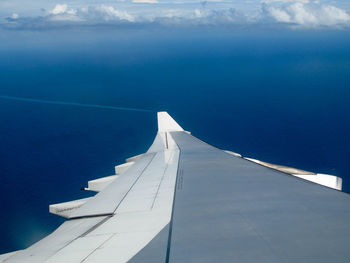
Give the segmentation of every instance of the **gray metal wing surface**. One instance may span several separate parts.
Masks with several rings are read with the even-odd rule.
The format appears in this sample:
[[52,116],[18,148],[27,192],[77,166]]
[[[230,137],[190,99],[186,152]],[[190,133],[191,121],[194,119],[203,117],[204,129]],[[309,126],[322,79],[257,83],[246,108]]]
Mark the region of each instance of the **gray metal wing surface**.
[[116,167],[116,175],[91,181],[87,189],[98,192],[94,197],[50,206],[50,212],[66,217],[67,221],[50,235],[32,246],[24,250],[0,256],[0,262],[131,262],[135,263],[182,262],[350,262],[350,200],[349,195],[338,190],[341,186],[341,180],[333,176],[310,173],[296,169],[277,166],[241,157],[240,155],[218,149],[196,138],[184,130],[164,111],[158,115],[158,133],[151,148],[144,154],[128,159],[127,163]]

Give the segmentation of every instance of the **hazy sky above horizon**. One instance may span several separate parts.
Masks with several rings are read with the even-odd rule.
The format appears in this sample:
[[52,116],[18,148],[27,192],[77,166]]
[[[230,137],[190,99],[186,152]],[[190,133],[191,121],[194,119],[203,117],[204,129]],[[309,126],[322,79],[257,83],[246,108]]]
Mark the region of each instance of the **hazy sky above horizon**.
[[46,1],[40,0],[30,2],[23,0],[2,0],[0,4],[0,28],[43,29],[52,27],[72,25],[121,24],[147,24],[152,23],[170,25],[220,25],[225,24],[239,26],[250,26],[255,27],[267,25],[286,28],[348,28],[350,24],[350,2],[343,0],[258,0],[242,1],[214,0],[204,1],[190,0],[186,1],[180,0],[107,0],[103,1],[89,0],[85,1],[79,0]]

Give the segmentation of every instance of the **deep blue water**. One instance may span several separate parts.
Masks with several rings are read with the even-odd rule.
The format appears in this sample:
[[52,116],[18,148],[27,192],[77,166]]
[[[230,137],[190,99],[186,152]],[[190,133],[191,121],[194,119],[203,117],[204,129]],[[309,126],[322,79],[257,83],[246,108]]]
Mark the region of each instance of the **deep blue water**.
[[[348,32],[304,31],[265,31],[222,29],[146,29],[125,28],[121,29],[96,28],[79,29],[44,31],[4,31],[0,45],[0,94],[32,98],[160,110],[166,110],[185,128],[198,137],[218,147],[235,151],[249,157],[317,172],[334,174],[343,178],[343,190],[350,193],[350,139],[350,38]],[[63,220],[48,213],[48,204],[84,198],[89,194],[79,190],[88,180],[112,174],[114,165],[121,163],[128,157],[144,152],[149,147],[156,133],[156,113],[133,112],[41,104],[0,99],[0,177],[2,189],[0,193],[0,253],[24,248],[53,231]]]

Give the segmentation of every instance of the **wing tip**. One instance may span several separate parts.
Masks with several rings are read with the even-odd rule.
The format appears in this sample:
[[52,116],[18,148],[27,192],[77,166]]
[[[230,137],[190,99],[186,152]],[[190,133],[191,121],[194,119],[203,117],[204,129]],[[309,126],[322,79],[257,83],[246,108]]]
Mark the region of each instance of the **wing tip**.
[[162,111],[157,113],[158,123],[158,132],[179,131],[184,131],[184,130],[166,111]]

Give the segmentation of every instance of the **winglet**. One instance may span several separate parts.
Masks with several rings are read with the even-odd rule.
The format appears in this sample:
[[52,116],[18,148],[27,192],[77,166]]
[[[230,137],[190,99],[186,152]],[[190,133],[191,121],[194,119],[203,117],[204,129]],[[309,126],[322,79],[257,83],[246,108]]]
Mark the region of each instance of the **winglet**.
[[164,110],[163,112],[159,112],[157,113],[158,121],[158,132],[178,131],[184,131],[182,127],[166,112]]

